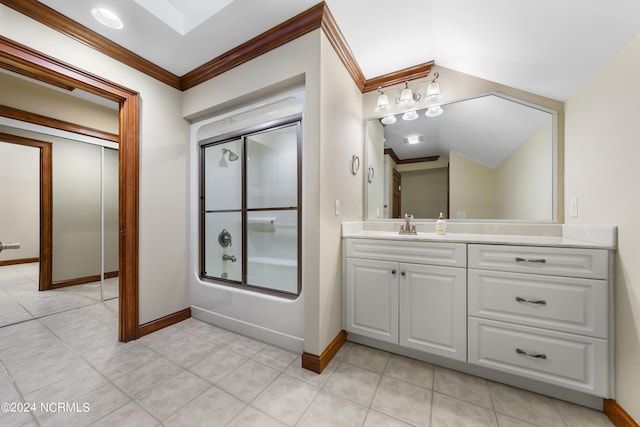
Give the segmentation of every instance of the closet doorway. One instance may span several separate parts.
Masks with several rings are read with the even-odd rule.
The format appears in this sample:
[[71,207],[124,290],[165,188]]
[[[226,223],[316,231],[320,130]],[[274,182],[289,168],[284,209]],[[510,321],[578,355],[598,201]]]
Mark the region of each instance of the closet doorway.
[[[138,223],[139,177],[139,130],[140,102],[138,93],[81,70],[8,39],[0,37],[0,67],[40,80],[72,88],[77,88],[119,103],[119,171],[118,198],[119,210],[118,219],[119,241],[118,269],[119,281],[119,340],[126,342],[137,338],[139,332],[138,270],[139,227]],[[34,115],[30,115],[26,120],[35,123],[46,121],[50,118]]]
[[30,124],[20,122],[21,129],[1,124],[6,120],[0,116],[0,177],[4,184],[0,189],[0,202],[5,208],[0,211],[0,226],[3,239],[20,243],[20,249],[0,252],[0,327],[117,298],[118,294],[118,165],[117,144],[95,139],[90,142],[78,140],[70,133],[67,138],[26,130]]

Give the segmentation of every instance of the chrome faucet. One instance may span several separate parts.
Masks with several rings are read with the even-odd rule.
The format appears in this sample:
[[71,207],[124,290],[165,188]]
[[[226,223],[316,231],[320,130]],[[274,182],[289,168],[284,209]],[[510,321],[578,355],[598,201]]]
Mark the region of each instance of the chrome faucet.
[[222,256],[222,260],[225,261],[227,261],[236,262],[237,260],[235,256],[236,255],[231,255],[223,254]]
[[401,227],[399,233],[400,234],[413,235],[417,235],[416,226],[411,224],[411,222],[414,218],[413,215],[405,214],[404,219],[405,223]]

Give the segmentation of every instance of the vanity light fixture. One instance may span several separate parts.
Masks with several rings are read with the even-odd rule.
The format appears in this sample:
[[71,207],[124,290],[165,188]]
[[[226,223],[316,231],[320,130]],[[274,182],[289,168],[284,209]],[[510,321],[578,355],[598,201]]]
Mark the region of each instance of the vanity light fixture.
[[104,25],[110,28],[115,29],[122,29],[124,25],[121,19],[115,13],[110,10],[103,8],[96,8],[92,10],[92,14],[94,18]]
[[397,121],[397,119],[395,115],[387,115],[389,116],[385,116],[380,120],[382,124],[386,125],[390,125],[396,123]]
[[[418,102],[425,99],[429,104],[438,101],[441,97],[440,85],[437,81],[439,73],[434,71],[432,79],[423,81],[417,84],[413,89],[409,87],[408,81],[405,82],[405,87],[401,90],[398,88],[388,89],[400,91],[400,96],[394,100],[397,107],[403,109],[412,107]],[[383,113],[391,110],[392,106],[389,100],[389,96],[382,89],[382,87],[378,87],[377,90],[379,94],[377,100],[376,106],[373,110],[377,113]],[[441,107],[437,105],[429,107],[426,113],[426,117],[435,117],[440,115],[443,111]],[[403,120],[414,120],[418,118],[418,114],[414,111],[410,111],[403,114]],[[390,116],[386,116],[381,119],[382,124],[393,124],[396,120]],[[423,96],[418,90],[421,86],[427,84],[426,91]]]
[[428,108],[425,113],[425,116],[430,118],[439,116],[443,113],[443,109],[440,105],[436,105]]
[[403,120],[407,121],[411,121],[416,119],[419,117],[418,113],[414,110],[410,110],[412,111],[405,112],[402,117]]
[[379,95],[377,100],[377,104],[374,110],[374,111],[378,113],[386,111],[390,109],[391,107],[389,101],[388,95],[387,95],[383,92],[381,87],[378,87],[378,89]]

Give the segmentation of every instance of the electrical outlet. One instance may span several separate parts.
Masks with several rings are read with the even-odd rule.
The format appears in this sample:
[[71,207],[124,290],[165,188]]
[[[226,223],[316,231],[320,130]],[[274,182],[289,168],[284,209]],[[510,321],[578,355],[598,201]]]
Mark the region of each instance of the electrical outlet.
[[577,197],[573,196],[575,197],[570,197],[569,202],[569,216],[573,218],[578,217],[578,202]]

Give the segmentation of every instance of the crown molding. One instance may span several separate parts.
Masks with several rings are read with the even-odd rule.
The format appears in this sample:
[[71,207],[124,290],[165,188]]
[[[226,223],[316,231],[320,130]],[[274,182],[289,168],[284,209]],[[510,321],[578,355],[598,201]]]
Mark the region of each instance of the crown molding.
[[148,75],[176,89],[180,89],[180,78],[168,71],[110,40],[41,3],[37,1],[11,0],[0,0],[1,3],[32,19],[41,23],[63,34],[143,73]]
[[320,27],[325,7],[324,1],[315,6],[255,37],[200,66],[181,77],[182,89],[186,90],[260,56]]
[[433,60],[428,62],[421,64],[366,80],[364,86],[361,91],[364,93],[375,90],[379,87],[387,87],[421,78],[427,77],[431,71],[435,64]]
[[324,1],[233,49],[211,60],[180,77],[145,59],[37,1],[11,0],[0,0],[1,3],[112,58],[179,90],[187,90],[266,53],[316,29],[321,28],[354,82],[362,93],[372,91],[379,87],[385,87],[428,76],[434,65],[432,61],[369,79],[365,77],[327,5]]

